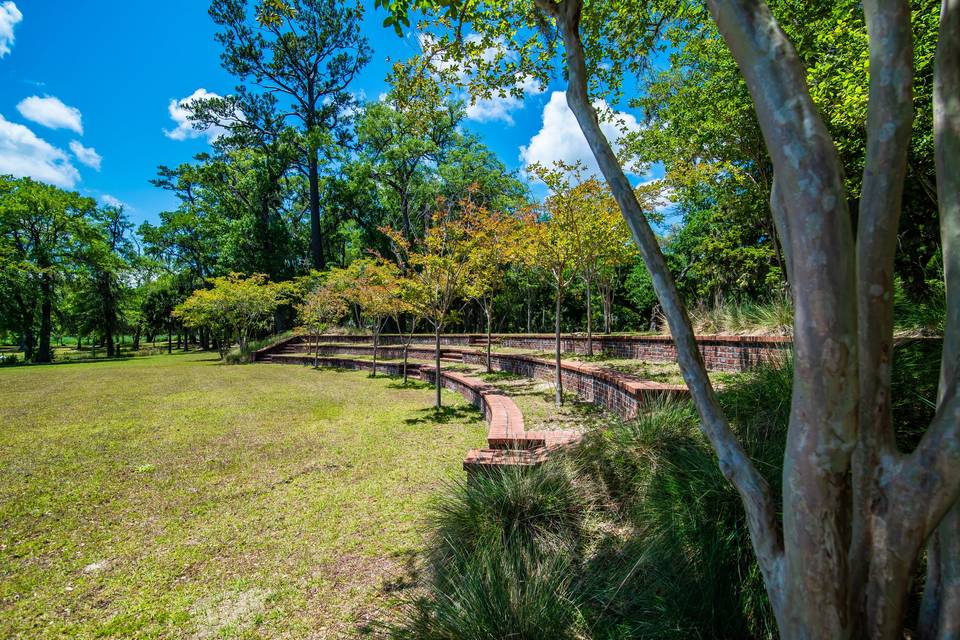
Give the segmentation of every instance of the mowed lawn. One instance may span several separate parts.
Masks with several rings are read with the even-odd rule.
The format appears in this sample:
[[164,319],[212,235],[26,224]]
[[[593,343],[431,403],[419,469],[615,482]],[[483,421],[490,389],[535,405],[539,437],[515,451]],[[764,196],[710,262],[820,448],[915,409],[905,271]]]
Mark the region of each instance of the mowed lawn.
[[423,546],[423,516],[432,496],[445,481],[460,474],[464,452],[483,443],[486,427],[480,415],[459,396],[444,392],[449,409],[438,417],[431,409],[432,392],[426,388],[402,388],[397,381],[365,374],[276,365],[220,366],[210,354],[197,353],[109,362],[0,369],[0,637],[317,638],[356,637],[391,615],[416,569],[415,555]]

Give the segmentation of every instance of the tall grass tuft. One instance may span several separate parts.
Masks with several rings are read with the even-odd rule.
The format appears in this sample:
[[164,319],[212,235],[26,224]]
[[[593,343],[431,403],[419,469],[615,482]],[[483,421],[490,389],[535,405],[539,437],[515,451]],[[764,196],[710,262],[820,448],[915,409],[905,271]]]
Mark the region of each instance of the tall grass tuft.
[[572,591],[573,566],[577,564],[591,502],[566,464],[559,460],[533,469],[509,468],[483,473],[452,483],[434,505],[431,520],[433,534],[429,559],[431,579],[427,594],[409,605],[405,623],[394,630],[394,637],[443,640],[573,638],[580,607]]
[[792,335],[793,315],[792,304],[787,294],[775,295],[767,301],[751,301],[721,300],[712,305],[701,304],[690,308],[689,312],[695,331],[700,334],[735,334],[772,335]]

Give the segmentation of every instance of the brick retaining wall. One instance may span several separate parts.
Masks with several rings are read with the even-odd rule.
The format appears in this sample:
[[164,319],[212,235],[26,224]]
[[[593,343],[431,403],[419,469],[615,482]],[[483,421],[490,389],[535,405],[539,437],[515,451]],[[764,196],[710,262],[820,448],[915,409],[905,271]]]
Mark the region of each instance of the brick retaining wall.
[[[705,336],[697,336],[698,344],[708,370],[737,372],[751,369],[762,363],[779,361],[792,347],[792,339],[788,337],[768,336]],[[655,362],[676,362],[676,350],[671,336],[654,335],[597,335],[593,339],[595,353],[617,358],[634,359]],[[553,351],[555,337],[551,334],[494,334],[492,339],[502,346],[540,351]],[[476,334],[446,334],[441,337],[441,344],[447,346],[467,346],[485,340],[485,336]],[[561,351],[565,353],[586,354],[586,336],[563,335],[561,339]],[[371,344],[370,336],[351,335],[347,336],[324,336],[323,341],[355,344]],[[411,338],[411,345],[433,345],[434,336],[430,334],[417,334]],[[395,334],[381,335],[380,342],[384,345],[396,345],[402,341],[402,337]]]

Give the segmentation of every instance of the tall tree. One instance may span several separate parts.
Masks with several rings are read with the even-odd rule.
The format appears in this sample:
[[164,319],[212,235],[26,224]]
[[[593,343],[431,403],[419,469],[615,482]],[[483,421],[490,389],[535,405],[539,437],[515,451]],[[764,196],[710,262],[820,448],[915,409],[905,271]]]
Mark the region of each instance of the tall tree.
[[[28,285],[15,293],[20,296],[21,314],[24,323],[32,323],[36,317],[39,323],[37,348],[34,359],[37,363],[52,361],[51,338],[54,309],[57,297],[57,288],[77,262],[78,247],[90,242],[94,233],[89,218],[97,206],[93,200],[55,187],[24,178],[13,182],[13,186],[0,196],[0,233],[9,252],[4,258],[14,261],[25,272],[26,279],[19,279],[19,283]],[[32,327],[24,326],[23,330],[33,332]]]
[[334,0],[264,0],[251,3],[246,0],[213,0],[208,13],[220,28],[216,38],[223,48],[221,59],[226,70],[248,84],[237,87],[235,95],[208,104],[206,113],[198,116],[198,125],[207,126],[227,122],[230,128],[278,135],[281,128],[293,127],[301,133],[297,140],[308,185],[310,212],[310,251],[313,268],[322,269],[325,265],[320,204],[320,152],[345,141],[349,131],[343,126],[353,99],[347,87],[369,59],[370,51],[366,39],[360,32],[361,4],[343,4]]

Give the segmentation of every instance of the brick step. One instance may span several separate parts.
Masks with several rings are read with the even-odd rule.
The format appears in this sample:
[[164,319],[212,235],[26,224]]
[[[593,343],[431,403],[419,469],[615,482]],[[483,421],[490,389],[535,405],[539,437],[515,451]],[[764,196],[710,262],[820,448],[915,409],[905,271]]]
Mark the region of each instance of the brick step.
[[473,472],[505,467],[528,466],[536,466],[543,463],[547,458],[548,450],[543,447],[538,449],[528,450],[486,449],[477,449],[469,451],[463,463],[464,471]]

